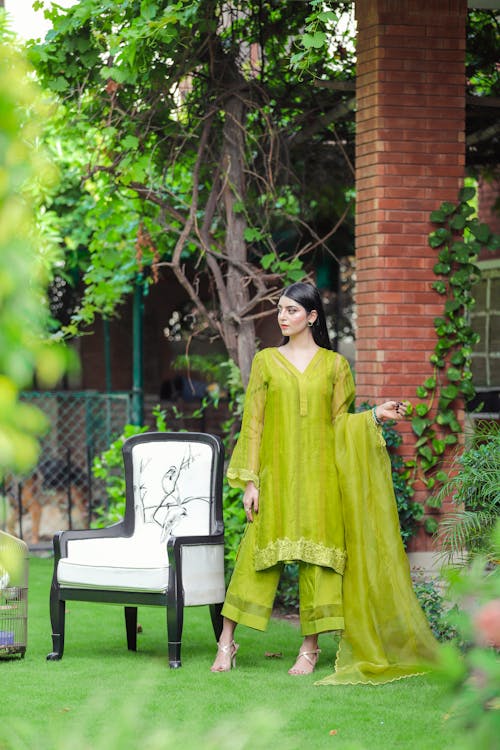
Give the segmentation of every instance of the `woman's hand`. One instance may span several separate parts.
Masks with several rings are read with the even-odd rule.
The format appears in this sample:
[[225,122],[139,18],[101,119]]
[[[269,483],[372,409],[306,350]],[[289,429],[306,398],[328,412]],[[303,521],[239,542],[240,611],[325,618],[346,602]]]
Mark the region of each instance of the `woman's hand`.
[[248,522],[253,522],[253,512],[258,514],[259,506],[259,490],[256,488],[254,482],[248,482],[244,491],[243,500],[243,504]]
[[393,420],[397,421],[405,417],[409,412],[410,402],[394,401],[388,401],[375,407],[374,412],[376,417],[379,422],[383,422],[387,420]]

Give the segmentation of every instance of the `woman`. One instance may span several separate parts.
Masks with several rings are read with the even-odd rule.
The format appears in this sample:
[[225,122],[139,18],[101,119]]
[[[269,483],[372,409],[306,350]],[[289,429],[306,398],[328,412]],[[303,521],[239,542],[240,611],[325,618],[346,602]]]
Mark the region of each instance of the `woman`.
[[[357,641],[370,640],[374,624],[354,611],[360,604],[371,613],[374,573],[384,578],[382,571],[367,570],[369,554],[360,551],[368,542],[367,530],[359,527],[358,516],[366,514],[366,487],[352,487],[353,475],[365,472],[374,486],[367,494],[378,494],[382,485],[389,498],[389,526],[396,524],[396,543],[402,548],[389,468],[380,458],[386,455],[380,425],[385,420],[403,418],[407,409],[401,401],[387,401],[368,412],[352,415],[347,413],[354,396],[354,385],[348,362],[331,348],[319,291],[310,284],[299,282],[285,288],[278,304],[278,322],[284,337],[280,347],[264,349],[255,356],[246,395],[241,433],[231,459],[227,474],[230,485],[244,489],[243,503],[248,521],[223,609],[224,623],[212,672],[227,671],[234,665],[237,649],[233,633],[238,622],[263,631],[267,627],[283,563],[294,560],[299,564],[300,627],[304,638],[295,663],[288,673],[296,676],[313,672],[319,655],[318,634],[326,631],[344,631],[344,663],[337,664],[338,670],[354,668],[358,678],[358,662],[365,662],[364,646]],[[364,455],[367,440],[380,468],[360,464],[360,456],[373,463],[374,456]],[[370,669],[380,675],[379,644],[373,644],[376,664]],[[431,647],[422,649],[429,658],[433,639],[424,625],[424,642],[430,638]],[[385,619],[392,606],[386,610],[385,592],[381,592]],[[368,525],[371,530],[378,514],[375,510]],[[393,607],[399,608],[400,586]],[[417,606],[419,624],[425,618]],[[397,564],[405,566],[404,551]],[[394,527],[389,536],[393,547]],[[353,577],[358,583],[352,592]],[[345,528],[349,517],[352,528]],[[384,516],[384,535],[388,521]],[[358,492],[362,497],[350,498]]]

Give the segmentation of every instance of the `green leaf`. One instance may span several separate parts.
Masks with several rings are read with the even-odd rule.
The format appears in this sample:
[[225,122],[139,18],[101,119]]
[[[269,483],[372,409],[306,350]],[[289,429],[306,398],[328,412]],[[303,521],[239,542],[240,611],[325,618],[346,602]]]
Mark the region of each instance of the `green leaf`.
[[414,518],[417,520],[421,520],[424,514],[424,507],[421,503],[417,502],[415,502],[411,504],[411,508],[413,513]]
[[273,263],[275,259],[275,257],[274,253],[269,253],[261,257],[260,263],[262,267],[266,270],[270,268]]
[[476,191],[473,187],[465,187],[460,190],[459,195],[459,201],[462,203],[466,203],[470,201],[475,197]]
[[251,242],[260,241],[263,237],[261,230],[257,228],[246,227],[244,231],[244,238],[246,242]]
[[301,51],[294,53],[290,58],[290,62],[292,66],[292,67],[296,65],[300,62],[302,61],[306,54],[306,51]]
[[440,263],[435,264],[433,268],[433,272],[437,275],[446,275],[450,273],[451,267],[449,264],[440,262]]
[[450,222],[450,226],[453,230],[460,231],[466,226],[466,218],[459,214],[456,214]]
[[324,46],[326,42],[326,33],[321,31],[317,31],[312,34],[308,33],[304,34],[301,40],[302,45],[307,49],[314,48],[320,48]]
[[454,213],[457,207],[454,203],[448,202],[443,202],[440,207],[441,211],[447,216],[449,216]]
[[461,308],[462,304],[458,300],[454,299],[450,299],[446,301],[445,306],[445,310],[446,314],[449,314],[455,312]]
[[429,411],[430,409],[429,405],[425,404],[417,404],[415,407],[415,411],[419,417],[425,417]]
[[418,386],[416,390],[416,394],[418,398],[427,398],[428,394],[428,392],[425,387],[421,386]]
[[338,14],[333,11],[322,11],[317,15],[318,20],[325,22],[330,20],[335,21],[339,20],[338,19]]
[[417,440],[415,444],[415,448],[419,448],[427,443],[428,439],[428,437],[424,435]]
[[462,365],[467,359],[467,358],[464,354],[464,349],[462,348],[459,352],[455,352],[450,358],[450,362],[454,365]]
[[122,145],[125,150],[134,150],[138,147],[139,143],[139,139],[135,136],[129,133],[121,142]]
[[447,377],[450,381],[455,382],[461,380],[462,376],[462,375],[461,371],[456,368],[452,367],[450,367],[447,371],[446,373]]
[[435,365],[436,367],[441,368],[443,367],[445,363],[443,359],[436,354],[432,354],[430,358],[429,358],[431,363]]
[[55,79],[52,79],[49,83],[51,90],[60,93],[67,90],[69,88],[69,84],[67,80],[63,76],[59,76]]
[[429,245],[433,248],[437,248],[443,244],[451,238],[451,234],[448,230],[444,228],[440,228],[429,234],[429,239],[428,237]]
[[152,0],[142,0],[141,5],[141,15],[147,20],[152,20],[156,15],[158,10],[157,3]]
[[448,399],[452,400],[456,398],[459,393],[459,390],[457,386],[451,384],[446,386],[441,390],[441,395]]
[[436,519],[432,517],[429,517],[425,519],[424,524],[424,528],[427,533],[432,535],[436,533],[439,527],[438,523]]
[[479,224],[474,224],[469,228],[474,236],[480,243],[484,244],[487,242],[490,235],[490,230],[487,224],[483,223]]
[[445,451],[446,445],[445,441],[440,439],[435,438],[432,440],[432,444],[434,452],[438,455],[442,455]]
[[429,425],[429,420],[419,417],[414,417],[411,421],[412,428],[414,433],[418,436],[422,436],[424,432]]
[[424,458],[426,459],[429,464],[433,460],[433,456],[431,448],[427,445],[418,449],[418,453]]
[[432,283],[432,288],[440,294],[445,294],[447,290],[445,283],[442,281],[437,281]]
[[444,212],[438,209],[431,212],[430,217],[430,221],[433,223],[442,223],[446,220],[446,216]]
[[436,386],[436,377],[432,376],[430,377],[424,381],[424,387],[428,389],[434,389]]

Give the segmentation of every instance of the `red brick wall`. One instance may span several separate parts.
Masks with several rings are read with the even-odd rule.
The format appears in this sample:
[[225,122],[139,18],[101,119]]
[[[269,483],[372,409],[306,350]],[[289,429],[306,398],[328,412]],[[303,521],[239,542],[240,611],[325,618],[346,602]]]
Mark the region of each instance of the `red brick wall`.
[[[442,311],[442,299],[432,289],[435,252],[428,246],[427,235],[432,229],[428,215],[444,200],[455,201],[464,176],[465,148],[465,38],[466,0],[356,0],[356,15],[358,27],[356,177],[357,199],[356,237],[357,275],[357,318],[356,371],[358,400],[373,402],[388,398],[407,398],[415,402],[415,388],[432,374],[429,357],[436,343],[432,319]],[[405,455],[413,454],[413,438],[410,425],[402,425]],[[428,540],[423,534],[417,547],[425,549]],[[416,499],[425,500],[425,494],[420,487]]]

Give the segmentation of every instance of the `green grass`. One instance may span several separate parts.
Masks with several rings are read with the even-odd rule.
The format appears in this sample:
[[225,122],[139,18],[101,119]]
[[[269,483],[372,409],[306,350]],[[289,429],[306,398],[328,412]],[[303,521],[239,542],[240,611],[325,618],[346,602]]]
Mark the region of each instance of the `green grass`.
[[[237,633],[240,646],[237,669],[225,674],[211,674],[209,668],[216,648],[207,608],[186,608],[181,669],[172,671],[168,668],[165,614],[160,608],[139,608],[139,620],[144,631],[138,635],[138,651],[134,653],[126,650],[124,619],[122,607],[78,602],[68,602],[65,656],[60,662],[46,662],[46,655],[51,649],[48,601],[52,564],[52,559],[30,559],[28,646],[25,659],[0,660],[0,750],[108,750],[194,748],[225,750],[242,748],[283,750],[331,748],[345,750],[389,750],[393,748],[415,750],[456,748],[458,737],[444,719],[450,700],[445,687],[432,677],[418,677],[382,686],[314,687],[314,680],[330,674],[336,646],[332,637],[323,635],[321,661],[314,677],[291,677],[287,673],[300,643],[299,632],[290,622],[273,620],[264,635],[242,627]],[[265,651],[283,652],[283,659],[267,659]]]

